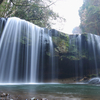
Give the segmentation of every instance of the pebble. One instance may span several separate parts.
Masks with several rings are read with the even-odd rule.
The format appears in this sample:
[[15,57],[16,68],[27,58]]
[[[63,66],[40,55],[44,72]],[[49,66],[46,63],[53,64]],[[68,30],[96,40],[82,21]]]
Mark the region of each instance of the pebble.
[[6,96],[10,96],[9,92],[8,94],[7,92]]
[[47,100],[49,99],[43,98],[40,100]]
[[39,99],[35,99],[35,97],[34,97],[29,100],[37,100]]
[[6,93],[2,93],[1,96],[2,97],[6,97],[7,96]]

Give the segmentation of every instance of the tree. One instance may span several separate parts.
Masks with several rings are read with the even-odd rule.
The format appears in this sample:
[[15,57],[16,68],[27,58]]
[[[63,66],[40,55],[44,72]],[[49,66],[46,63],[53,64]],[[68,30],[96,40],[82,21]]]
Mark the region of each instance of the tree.
[[[50,0],[45,0],[45,1],[49,2],[49,5],[45,5],[45,4],[44,0],[14,0],[10,0],[8,3],[8,0],[4,0],[0,6],[2,6],[3,10],[2,8],[2,11],[0,7],[1,12],[0,10],[0,16],[3,17],[11,17],[15,16],[26,20],[31,22],[42,27],[52,28],[51,27],[52,23],[48,20],[51,18],[52,19],[61,18],[57,15],[59,14],[54,13],[49,7],[56,2],[51,3],[50,4]],[[6,5],[8,6],[6,10],[5,9]],[[63,19],[62,17],[61,19]]]
[[0,2],[1,3],[0,8],[0,17],[9,17],[7,16],[11,14],[13,10],[13,6],[12,6],[10,1],[6,0],[2,0],[2,2]]
[[100,25],[100,0],[84,0],[84,2],[82,6],[79,11],[79,15],[80,15],[81,22],[80,26],[83,32],[86,32],[100,35],[100,27],[99,29]]

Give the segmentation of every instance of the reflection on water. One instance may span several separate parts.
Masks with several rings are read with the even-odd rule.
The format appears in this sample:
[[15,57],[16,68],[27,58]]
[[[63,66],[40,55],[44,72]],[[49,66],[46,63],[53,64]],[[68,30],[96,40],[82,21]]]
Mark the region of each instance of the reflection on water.
[[47,98],[50,100],[70,100],[68,99],[73,100],[99,100],[100,98],[100,86],[92,85],[75,84],[22,84],[20,85],[0,85],[0,91],[3,92],[10,93],[11,95],[17,97],[18,95],[20,99],[23,100],[27,99],[27,100],[33,97],[35,97],[39,99],[40,98],[46,97]]

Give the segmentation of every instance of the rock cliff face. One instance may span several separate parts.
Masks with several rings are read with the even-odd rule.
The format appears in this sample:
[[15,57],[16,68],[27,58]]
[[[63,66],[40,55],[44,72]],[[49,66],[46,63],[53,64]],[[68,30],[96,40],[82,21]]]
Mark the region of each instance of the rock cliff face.
[[99,44],[100,36],[95,35],[87,33],[87,34],[68,35],[63,33],[59,32],[53,30],[52,33],[53,34],[57,33],[59,34],[55,36],[53,35],[53,40],[55,47],[55,56],[58,60],[58,63],[56,63],[58,67],[58,78],[62,79],[65,78],[69,78],[73,77],[80,78],[88,77],[89,78],[99,76],[100,72],[99,74],[100,68],[99,66],[100,64],[99,60],[100,62],[100,53],[99,55],[100,47],[99,49],[100,45]]
[[[59,79],[74,78],[78,79],[85,78],[89,78],[93,77],[98,76],[100,75],[100,53],[100,46],[99,39],[100,41],[100,36],[95,35],[88,33],[82,34],[70,35],[60,32],[57,31],[53,29],[49,30],[48,29],[44,29],[44,33],[41,32],[40,36],[39,34],[39,41],[41,41],[39,49],[40,53],[38,59],[37,73],[38,73],[37,77],[37,81],[46,81],[51,79],[51,76],[53,80]],[[28,38],[26,34],[25,30],[22,29],[21,34],[21,39],[18,40],[20,40],[18,43],[20,42],[19,57],[18,62],[19,60],[19,73],[24,73],[25,66],[26,56],[25,54],[27,50],[27,45],[28,47],[29,52],[31,52],[32,42],[31,37]],[[0,37],[2,34],[2,32],[6,22],[6,19],[2,19],[4,20],[0,20],[1,21],[0,26]],[[50,50],[50,37],[52,37],[53,45],[54,48]],[[31,61],[31,54],[27,56],[30,58],[30,59],[28,59],[30,66]],[[52,59],[54,63],[52,65],[50,62]],[[24,75],[24,74],[21,74],[23,79]],[[44,46],[42,45],[45,45],[45,48],[43,49]],[[54,51],[54,53],[50,53],[53,51]],[[52,66],[54,68],[49,68]],[[12,44],[10,41],[9,44]],[[45,34],[44,36],[42,35]],[[1,51],[0,54],[1,56]],[[17,56],[16,53],[15,55]],[[3,45],[2,46],[3,48]]]

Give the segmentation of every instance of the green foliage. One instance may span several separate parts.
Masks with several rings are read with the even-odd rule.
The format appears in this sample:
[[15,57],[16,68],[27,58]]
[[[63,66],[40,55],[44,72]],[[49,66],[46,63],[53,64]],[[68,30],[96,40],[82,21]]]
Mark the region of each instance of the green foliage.
[[86,32],[100,35],[100,27],[99,29],[100,23],[100,1],[96,0],[85,0],[82,6],[79,11],[79,13],[81,20],[81,25],[80,26],[83,32]]
[[13,0],[13,2],[10,2],[10,0],[8,1],[9,0],[4,0],[2,4],[0,6],[0,17],[11,17],[15,16],[18,17],[22,19],[24,19],[33,23],[41,27],[51,28],[52,23],[53,24],[50,20],[51,19],[57,20],[55,19],[60,18],[59,15],[52,11],[49,6],[48,7],[46,3],[47,1],[49,5],[51,2],[50,0],[44,1],[46,0]]
[[76,56],[72,55],[69,55],[65,57],[71,60],[78,60],[80,59]]
[[97,77],[97,75],[96,74],[92,74],[87,76],[89,78]]
[[8,17],[8,14],[10,17],[10,15],[14,9],[14,8],[11,3],[11,2],[7,0],[3,0],[2,4],[0,4],[0,17]]
[[69,52],[68,51],[69,43],[69,36],[67,34],[61,33],[59,31],[60,36],[57,37],[53,36],[53,38],[52,38],[54,43],[57,47],[55,49],[56,52],[65,53]]

